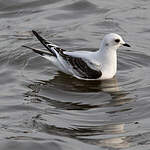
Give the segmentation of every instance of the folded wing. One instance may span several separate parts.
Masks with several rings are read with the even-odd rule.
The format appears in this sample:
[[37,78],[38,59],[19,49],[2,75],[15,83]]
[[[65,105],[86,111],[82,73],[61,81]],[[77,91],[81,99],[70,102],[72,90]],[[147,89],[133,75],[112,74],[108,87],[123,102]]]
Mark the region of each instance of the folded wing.
[[[79,78],[88,79],[97,79],[101,77],[102,76],[102,72],[94,67],[94,64],[92,64],[87,60],[84,59],[84,58],[68,55],[70,54],[65,53],[65,50],[61,48],[54,44],[53,44],[42,37],[35,31],[32,31],[33,33],[42,44],[47,48],[48,52],[41,50],[33,48],[32,48],[25,46],[24,47],[32,49],[35,52],[43,56],[43,55],[50,56],[51,55],[55,57],[59,62],[62,66],[66,66],[63,68],[67,68],[68,66],[68,70],[71,70],[71,73],[75,76]],[[65,61],[65,65],[64,63]]]

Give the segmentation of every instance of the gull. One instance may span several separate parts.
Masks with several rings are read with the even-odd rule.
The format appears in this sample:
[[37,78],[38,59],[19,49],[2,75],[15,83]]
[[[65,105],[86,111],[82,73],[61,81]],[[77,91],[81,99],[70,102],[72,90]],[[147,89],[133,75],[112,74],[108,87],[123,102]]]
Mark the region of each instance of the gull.
[[47,50],[43,50],[30,47],[26,46],[22,46],[32,50],[36,53],[49,60],[52,64],[58,68],[58,70],[65,73],[73,76],[79,79],[86,80],[103,80],[110,79],[114,77],[117,71],[117,50],[121,45],[129,47],[131,46],[125,42],[124,41],[121,36],[115,33],[110,33],[105,35],[102,41],[98,50],[93,52],[89,51],[67,51],[52,43],[48,41],[38,34],[36,31],[32,30],[33,33],[38,40],[44,45]]

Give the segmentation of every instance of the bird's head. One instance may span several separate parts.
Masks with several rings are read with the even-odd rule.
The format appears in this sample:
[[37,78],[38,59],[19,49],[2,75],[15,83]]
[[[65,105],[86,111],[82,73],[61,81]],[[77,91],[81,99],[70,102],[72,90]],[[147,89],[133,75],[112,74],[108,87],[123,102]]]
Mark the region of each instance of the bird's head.
[[130,47],[130,45],[125,42],[120,35],[113,33],[112,33],[105,35],[105,36],[102,42],[102,46],[103,48],[106,47],[110,48],[117,49],[121,46],[123,45],[124,46]]

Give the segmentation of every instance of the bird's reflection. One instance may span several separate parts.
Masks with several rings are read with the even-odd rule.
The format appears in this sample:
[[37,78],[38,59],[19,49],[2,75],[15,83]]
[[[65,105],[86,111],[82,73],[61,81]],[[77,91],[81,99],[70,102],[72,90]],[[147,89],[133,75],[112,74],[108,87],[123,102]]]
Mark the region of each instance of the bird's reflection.
[[[98,107],[104,107],[122,105],[129,102],[133,100],[133,99],[126,96],[130,93],[120,90],[120,89],[118,85],[118,82],[116,78],[110,79],[112,80],[96,81],[89,81],[79,80],[68,75],[60,73],[51,80],[46,81],[42,80],[33,83],[28,85],[28,87],[32,90],[24,94],[27,96],[34,96],[37,98],[42,99],[48,102],[48,104],[53,105],[57,108],[62,109],[79,109],[83,110]],[[76,99],[83,99],[83,101],[88,101],[86,100],[90,97],[87,96],[96,95],[94,94],[99,94],[96,98],[101,95],[101,99],[99,99],[100,102],[102,98],[103,100],[103,95],[107,95],[110,96],[110,97],[106,103],[94,104],[95,103],[90,104],[84,103],[84,104],[79,101],[76,101]],[[64,96],[64,99],[70,99],[66,102],[67,101],[61,101],[61,98],[62,100]],[[41,90],[45,94],[39,94]],[[90,100],[94,99],[96,97],[91,97]]]
[[[53,106],[57,109],[69,111],[70,110],[76,110],[74,111],[81,110],[79,111],[106,107],[116,107],[121,106],[133,100],[132,98],[128,98],[128,93],[120,90],[116,77],[110,80],[102,81],[85,81],[79,80],[67,75],[61,73],[53,79],[49,81],[38,81],[27,86],[31,89],[30,92],[25,93],[25,96],[34,99],[41,101],[45,101],[48,105]],[[77,138],[77,139],[90,144],[98,145],[107,147],[118,148],[125,148],[129,145],[125,137],[119,136],[119,134],[125,133],[123,123],[114,123],[109,122],[108,124],[96,126],[85,126],[80,127],[80,125],[74,129],[70,129],[66,128],[66,129],[59,128],[53,125],[49,125],[49,123],[42,125],[43,131],[48,133],[55,134],[63,134],[67,136]],[[106,101],[98,104],[90,103],[81,103],[80,101],[72,100],[77,95],[77,99],[81,99],[86,100],[91,93],[93,95],[97,93],[99,94],[103,93],[111,97]],[[106,112],[105,113],[113,115],[115,112],[115,110]],[[116,112],[123,111],[128,111],[128,109],[117,109]],[[70,99],[66,101],[65,100],[61,101],[61,97],[63,100],[63,97]],[[107,136],[110,134],[111,135],[117,135],[113,137]],[[96,135],[96,139],[91,138]],[[95,98],[92,96],[91,100]],[[105,135],[105,138],[102,137]]]

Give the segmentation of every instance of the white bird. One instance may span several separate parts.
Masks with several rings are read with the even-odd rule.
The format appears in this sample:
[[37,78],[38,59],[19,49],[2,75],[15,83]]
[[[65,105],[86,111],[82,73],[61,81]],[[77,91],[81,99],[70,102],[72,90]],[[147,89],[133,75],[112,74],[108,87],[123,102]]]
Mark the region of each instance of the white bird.
[[31,49],[35,52],[39,54],[43,57],[47,59],[60,70],[60,71],[73,76],[79,79],[88,80],[103,80],[112,78],[115,76],[117,69],[117,50],[121,45],[125,46],[130,47],[130,45],[124,42],[124,41],[121,36],[117,35],[119,34],[112,33],[105,35],[101,43],[99,50],[95,51],[96,52],[82,51],[76,51],[70,52],[63,49],[62,49],[56,45],[46,40],[42,37],[35,31],[32,31],[33,33],[42,44],[46,47],[48,51],[33,48],[26,46],[22,46]]

